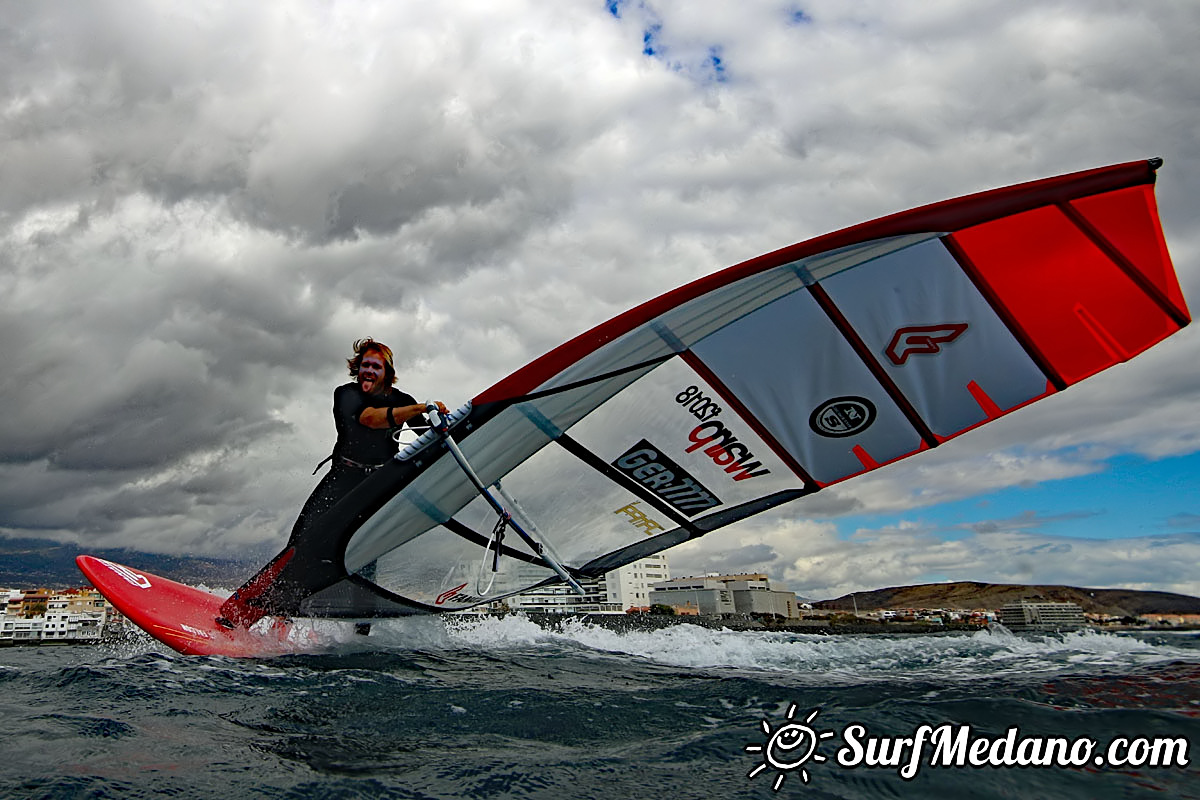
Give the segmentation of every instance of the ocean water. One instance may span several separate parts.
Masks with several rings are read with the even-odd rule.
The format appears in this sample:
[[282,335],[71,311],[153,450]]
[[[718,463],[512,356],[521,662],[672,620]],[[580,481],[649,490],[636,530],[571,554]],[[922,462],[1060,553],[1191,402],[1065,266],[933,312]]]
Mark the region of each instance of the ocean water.
[[[1004,631],[902,636],[828,636],[712,630],[684,624],[659,631],[621,633],[577,622],[546,630],[521,617],[469,621],[426,618],[380,623],[366,639],[337,624],[319,628],[325,651],[259,661],[178,656],[139,636],[111,645],[0,649],[0,798],[663,798],[773,797],[1200,798],[1200,634],[1009,634]],[[923,749],[914,773],[901,774],[913,750],[888,737],[912,737],[922,725],[967,737],[1001,761],[1007,736],[1030,757],[1039,737],[1097,743],[1082,764],[953,766],[933,763],[934,751]],[[1114,739],[1184,741],[1186,765],[1167,766],[1094,764]],[[1121,745],[1122,760],[1147,761],[1152,752],[1149,745]]]

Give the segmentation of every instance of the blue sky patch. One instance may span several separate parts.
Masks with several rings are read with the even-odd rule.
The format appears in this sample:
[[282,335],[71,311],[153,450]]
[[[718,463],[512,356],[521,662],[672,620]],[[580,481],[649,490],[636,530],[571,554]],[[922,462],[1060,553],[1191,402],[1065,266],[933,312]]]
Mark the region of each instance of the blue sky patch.
[[916,521],[942,540],[955,540],[991,530],[1021,530],[1037,534],[1095,539],[1115,539],[1200,531],[1200,514],[1192,498],[1200,498],[1200,489],[1195,476],[1200,474],[1200,452],[1186,455],[1154,460],[1135,455],[1123,455],[1108,460],[1100,473],[1039,483],[1028,487],[1011,487],[967,499],[904,512],[846,517],[835,520],[841,537],[847,538],[860,528],[873,530],[899,527],[904,521]]
[[788,15],[788,23],[791,25],[809,25],[815,22],[814,18],[801,9],[796,8],[790,11]]
[[657,42],[661,29],[661,24],[653,24],[644,31],[643,38],[643,54],[649,56],[656,56],[663,52],[663,48]]

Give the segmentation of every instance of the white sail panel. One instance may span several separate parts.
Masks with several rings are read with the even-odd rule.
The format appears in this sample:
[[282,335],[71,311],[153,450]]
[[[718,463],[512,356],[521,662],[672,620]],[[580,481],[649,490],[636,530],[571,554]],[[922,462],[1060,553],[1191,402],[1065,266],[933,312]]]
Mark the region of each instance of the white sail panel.
[[[539,531],[542,539],[566,566],[579,567],[593,559],[651,535],[676,527],[676,523],[664,514],[642,502],[635,510],[645,507],[644,515],[654,524],[634,525],[634,516],[621,510],[643,500],[627,488],[588,465],[562,447],[550,447],[544,449],[502,479],[503,489],[518,507],[513,510]],[[504,542],[513,541],[515,548],[519,538],[508,536]],[[491,530],[491,523],[487,523],[486,533]],[[495,513],[489,517],[494,524]]]
[[877,380],[849,342],[808,291],[799,291],[779,299],[699,342],[693,349],[699,357],[818,483],[829,484],[861,472],[875,463],[883,463],[915,452],[923,446],[921,436]]
[[573,438],[604,462],[671,508],[679,519],[691,519],[721,507],[742,503],[780,491],[801,489],[805,484],[720,394],[717,390],[680,357],[666,362],[597,409],[571,431]]
[[[355,572],[393,548],[402,545],[411,538],[450,518],[478,496],[476,490],[456,463],[439,447],[431,446],[412,458],[416,461],[429,460],[433,462],[415,479],[404,493],[397,494],[358,528],[348,543],[344,556],[347,571]],[[495,426],[496,436],[469,438],[463,445],[486,482],[493,482],[552,440],[526,416],[512,408],[502,413],[503,424]]]
[[1015,408],[1047,392],[1047,379],[944,246],[937,240],[907,248],[827,279],[822,286],[868,349],[936,436],[945,439],[986,420],[988,416]]

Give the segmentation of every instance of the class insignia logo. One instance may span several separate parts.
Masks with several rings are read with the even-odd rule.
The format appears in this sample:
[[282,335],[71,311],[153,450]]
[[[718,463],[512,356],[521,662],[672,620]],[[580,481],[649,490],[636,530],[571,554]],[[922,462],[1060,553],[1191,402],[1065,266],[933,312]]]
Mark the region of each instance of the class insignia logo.
[[867,398],[855,396],[844,396],[830,399],[819,406],[810,414],[809,423],[812,430],[819,435],[832,438],[841,438],[859,433],[867,428],[874,422],[876,415],[875,406]]

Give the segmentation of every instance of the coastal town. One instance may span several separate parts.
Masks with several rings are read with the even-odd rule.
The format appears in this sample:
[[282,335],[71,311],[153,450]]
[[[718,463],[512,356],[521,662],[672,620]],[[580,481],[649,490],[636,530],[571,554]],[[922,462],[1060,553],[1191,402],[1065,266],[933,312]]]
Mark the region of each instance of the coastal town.
[[[633,616],[654,618],[660,623],[693,621],[742,627],[804,631],[891,632],[980,629],[999,624],[1011,631],[1066,631],[1089,627],[1108,627],[1176,629],[1200,627],[1200,613],[1143,614],[1136,617],[1087,612],[1075,603],[1046,601],[1033,598],[1006,603],[997,608],[919,607],[859,608],[851,595],[852,609],[838,608],[833,602],[810,603],[783,587],[775,586],[765,573],[716,574],[671,578],[666,557],[660,553],[583,583],[586,595],[582,597],[564,586],[550,586],[518,594],[468,613],[483,614],[524,613],[539,616],[581,616],[600,621],[621,621]],[[0,645],[95,643],[124,629],[129,623],[91,586],[53,589],[43,587],[0,589],[7,599],[0,625]]]

